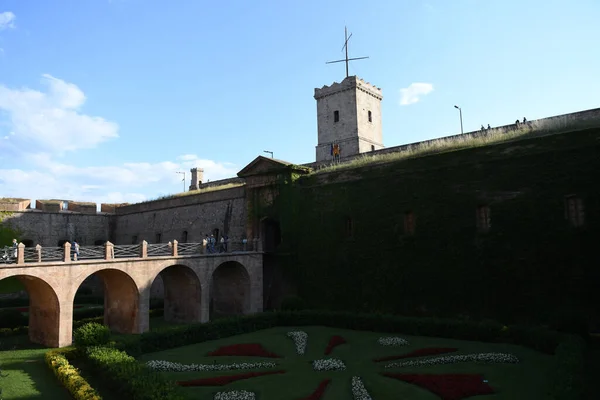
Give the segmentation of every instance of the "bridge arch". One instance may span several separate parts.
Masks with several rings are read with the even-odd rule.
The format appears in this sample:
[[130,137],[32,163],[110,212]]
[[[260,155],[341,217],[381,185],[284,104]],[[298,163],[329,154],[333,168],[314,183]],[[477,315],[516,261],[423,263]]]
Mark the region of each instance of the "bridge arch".
[[212,274],[210,286],[210,316],[211,320],[216,317],[223,316],[249,314],[251,309],[251,284],[250,275],[246,267],[242,264],[236,261],[227,261],[217,266]]
[[[140,294],[137,284],[131,276],[122,270],[106,268],[94,272],[85,277],[79,284],[77,290],[85,280],[93,275],[97,276],[102,280],[104,292],[104,324],[108,326],[112,331],[120,333],[137,333],[140,321],[139,302]],[[76,289],[72,295],[75,295]]]
[[187,323],[201,322],[201,303],[202,293],[201,282],[195,270],[188,266],[183,264],[174,264],[166,267],[159,271],[153,281],[158,279],[162,279],[164,291],[164,321]]
[[51,285],[41,278],[29,275],[14,275],[13,277],[19,280],[25,288],[29,297],[29,337],[32,342],[42,344],[51,347],[59,347],[60,327],[60,315],[61,311],[60,304],[56,291]]

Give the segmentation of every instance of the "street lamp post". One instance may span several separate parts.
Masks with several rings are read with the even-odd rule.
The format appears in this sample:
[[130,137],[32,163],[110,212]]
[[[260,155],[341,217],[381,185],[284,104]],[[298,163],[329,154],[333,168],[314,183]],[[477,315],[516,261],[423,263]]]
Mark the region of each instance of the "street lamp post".
[[183,192],[185,192],[185,172],[175,172],[179,174],[183,174]]
[[267,153],[271,155],[271,158],[273,158],[273,152],[271,151],[264,151],[262,152]]
[[461,131],[461,134],[465,133],[463,131],[463,124],[462,115],[462,111],[461,107],[459,107],[456,105],[454,105],[454,108],[458,109],[460,114]]

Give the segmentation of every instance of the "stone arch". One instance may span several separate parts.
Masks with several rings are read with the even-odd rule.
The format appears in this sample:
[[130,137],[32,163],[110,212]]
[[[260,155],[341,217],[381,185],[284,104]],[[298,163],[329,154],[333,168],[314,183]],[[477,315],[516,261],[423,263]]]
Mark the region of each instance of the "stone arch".
[[114,269],[102,269],[88,276],[83,282],[93,276],[97,276],[102,280],[104,295],[104,325],[107,325],[112,331],[120,333],[138,333],[138,327],[140,322],[139,299],[139,290],[134,280],[126,273],[120,270]]
[[187,323],[192,323],[201,322],[201,296],[202,292],[200,279],[194,270],[187,266],[178,264],[165,267],[157,275],[153,283],[162,280],[164,293],[164,321]]
[[228,261],[219,265],[214,271],[211,278],[210,291],[210,318],[228,315],[240,315],[250,313],[251,301],[251,286],[249,274],[245,266],[238,262],[234,261]]
[[42,344],[51,347],[59,347],[60,329],[60,304],[56,292],[52,286],[40,278],[28,275],[18,275],[13,276],[22,283],[29,296],[29,337],[32,342]]

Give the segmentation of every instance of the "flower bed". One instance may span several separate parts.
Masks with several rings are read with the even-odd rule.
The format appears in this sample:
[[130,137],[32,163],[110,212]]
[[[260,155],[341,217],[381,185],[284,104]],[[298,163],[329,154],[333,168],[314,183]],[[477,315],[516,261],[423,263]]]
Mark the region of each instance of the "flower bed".
[[214,400],[255,400],[256,398],[255,393],[247,391],[241,390],[243,391],[237,391],[219,392],[215,394]]
[[51,350],[45,354],[45,359],[46,363],[53,371],[55,375],[64,387],[68,390],[75,400],[102,400],[101,396],[97,393],[79,373],[77,369],[70,364],[65,355],[69,351],[65,350]]
[[329,355],[336,346],[347,343],[347,342],[343,337],[337,335],[333,336],[332,336],[325,350],[325,355]]
[[202,371],[216,371],[239,370],[269,368],[274,368],[277,363],[269,362],[243,363],[223,364],[183,364],[157,360],[147,361],[146,366],[150,369],[162,372],[179,372]]
[[209,356],[252,356],[259,357],[278,358],[282,357],[272,352],[267,351],[261,344],[257,343],[250,343],[248,344],[237,344],[228,346],[224,346],[214,351],[207,354]]
[[476,354],[448,356],[436,357],[423,360],[407,361],[387,364],[384,368],[392,368],[431,365],[444,364],[449,364],[461,362],[499,363],[517,363],[520,361],[514,355],[502,353],[480,353]]
[[295,344],[297,353],[299,355],[303,355],[305,352],[307,345],[307,338],[308,336],[306,332],[300,331],[293,331],[287,333],[287,336],[292,338]]
[[312,363],[314,371],[332,371],[345,370],[346,368],[345,364],[340,359],[331,358],[333,359],[326,359],[314,360]]
[[354,400],[372,400],[372,399],[365,387],[360,377],[356,376],[355,375],[352,379],[352,391]]
[[388,361],[407,358],[427,356],[447,353],[459,350],[455,348],[422,348],[403,355],[388,356],[377,358],[373,360],[375,362]]
[[331,381],[331,379],[326,379],[321,382],[317,388],[312,394],[307,397],[302,399],[303,400],[320,400],[324,393],[327,387]]
[[402,338],[398,337],[381,337],[378,339],[378,343],[383,346],[403,346],[410,345],[408,341]]
[[428,390],[437,395],[443,400],[459,400],[477,395],[494,394],[493,390],[484,380],[482,375],[473,374],[401,374],[383,373],[382,375],[414,384]]
[[186,386],[223,386],[236,381],[254,378],[255,377],[277,374],[282,374],[286,372],[282,370],[278,370],[276,371],[253,372],[242,374],[235,375],[221,376],[206,378],[201,378],[192,380],[182,381],[176,381],[177,385],[185,387]]

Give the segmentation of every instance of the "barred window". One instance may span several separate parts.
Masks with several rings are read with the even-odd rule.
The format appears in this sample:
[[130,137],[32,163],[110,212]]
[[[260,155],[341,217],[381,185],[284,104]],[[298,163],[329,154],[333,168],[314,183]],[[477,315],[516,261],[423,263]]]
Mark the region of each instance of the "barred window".
[[487,232],[491,227],[490,208],[486,204],[481,206],[477,207],[476,214],[476,223],[478,231],[483,232]]
[[565,217],[569,222],[571,226],[575,227],[579,227],[584,225],[585,219],[585,213],[583,201],[581,198],[575,195],[570,195],[565,197]]

